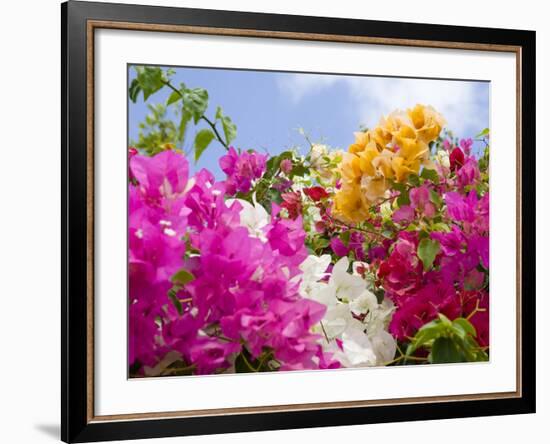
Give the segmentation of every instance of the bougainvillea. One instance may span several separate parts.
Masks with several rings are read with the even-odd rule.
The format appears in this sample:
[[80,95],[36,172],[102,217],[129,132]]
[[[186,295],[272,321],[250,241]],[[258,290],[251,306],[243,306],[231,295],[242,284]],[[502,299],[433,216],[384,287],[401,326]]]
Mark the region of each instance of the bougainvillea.
[[[169,143],[129,148],[129,367],[131,376],[177,375],[317,369],[487,360],[489,355],[489,130],[482,131],[476,138],[483,145],[474,152],[472,139],[457,139],[444,129],[445,119],[431,106],[417,105],[405,111],[395,111],[380,120],[377,126],[357,134],[346,153],[313,143],[305,156],[293,150],[271,156],[230,146],[237,128],[218,108],[207,143],[195,142],[199,157],[213,139],[228,150],[218,161],[224,177],[218,179],[206,168],[191,175],[188,156]],[[173,100],[185,107],[191,90],[186,90]],[[197,123],[208,109],[206,103],[194,119]],[[132,93],[148,85],[142,78]],[[223,127],[224,138],[215,125]]]

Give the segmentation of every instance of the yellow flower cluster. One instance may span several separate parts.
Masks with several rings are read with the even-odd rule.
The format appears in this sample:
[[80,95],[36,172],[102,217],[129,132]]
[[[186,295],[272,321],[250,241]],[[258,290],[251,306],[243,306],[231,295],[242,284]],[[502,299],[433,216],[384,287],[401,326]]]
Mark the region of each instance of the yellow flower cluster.
[[338,167],[342,180],[341,187],[336,193],[334,199],[334,215],[340,219],[349,222],[360,222],[367,218],[370,207],[387,194],[391,181],[405,182],[410,174],[418,174],[421,166],[429,162],[429,143],[437,139],[445,123],[443,117],[432,107],[419,104],[405,112],[397,110],[381,120],[378,126],[365,132],[355,133],[356,141],[349,148]]

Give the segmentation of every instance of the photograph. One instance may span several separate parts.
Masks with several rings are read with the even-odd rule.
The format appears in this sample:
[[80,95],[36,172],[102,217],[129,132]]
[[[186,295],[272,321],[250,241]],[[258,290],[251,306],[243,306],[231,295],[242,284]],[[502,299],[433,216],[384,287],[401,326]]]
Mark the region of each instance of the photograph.
[[491,82],[483,80],[376,76],[334,72],[303,72],[127,63],[127,142],[128,378],[325,370],[342,371],[353,368],[476,363],[484,366],[491,360],[489,225],[491,133]]

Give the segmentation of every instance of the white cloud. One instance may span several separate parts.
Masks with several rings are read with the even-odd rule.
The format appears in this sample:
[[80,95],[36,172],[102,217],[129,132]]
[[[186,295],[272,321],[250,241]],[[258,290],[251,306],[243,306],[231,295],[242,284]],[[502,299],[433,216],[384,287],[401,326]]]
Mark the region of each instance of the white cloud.
[[282,76],[278,79],[279,88],[295,105],[310,96],[322,92],[326,94],[328,89],[337,84],[344,84],[358,115],[358,120],[369,128],[376,125],[382,115],[386,115],[396,109],[407,109],[418,103],[431,105],[444,115],[448,127],[458,136],[472,136],[488,124],[488,85],[476,82],[421,79],[411,79],[366,77],[294,74]]
[[298,74],[285,74],[285,75],[277,77],[277,82],[279,89],[291,99],[293,103],[299,103],[305,96],[318,93],[333,85],[340,80],[340,76],[322,75]]

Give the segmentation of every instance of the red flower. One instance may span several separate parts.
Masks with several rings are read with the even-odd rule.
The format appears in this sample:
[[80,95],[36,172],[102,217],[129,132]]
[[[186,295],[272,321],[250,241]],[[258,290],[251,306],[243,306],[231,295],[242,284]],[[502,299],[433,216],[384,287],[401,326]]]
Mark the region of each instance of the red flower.
[[301,196],[299,192],[288,192],[281,195],[283,201],[280,206],[288,211],[290,219],[296,219],[301,212],[302,206],[301,200]]
[[477,333],[476,339],[479,345],[483,347],[489,346],[489,293],[485,291],[463,291],[461,295],[462,299],[462,305],[463,317],[469,318]]
[[329,195],[324,188],[323,188],[319,186],[316,186],[312,187],[303,189],[304,194],[316,202],[328,197]]
[[463,152],[461,149],[457,147],[451,152],[450,157],[450,165],[451,171],[455,171],[463,166],[465,161],[465,157]]

